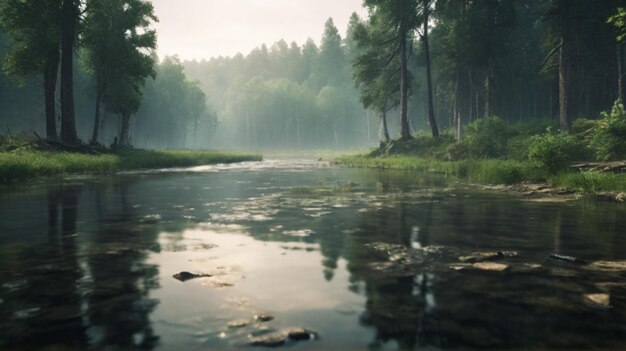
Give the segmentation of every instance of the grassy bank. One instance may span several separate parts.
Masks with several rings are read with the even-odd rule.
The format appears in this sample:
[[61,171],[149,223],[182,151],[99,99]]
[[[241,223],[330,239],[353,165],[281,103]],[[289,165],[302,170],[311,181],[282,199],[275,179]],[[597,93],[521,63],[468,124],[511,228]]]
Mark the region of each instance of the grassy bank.
[[169,150],[152,151],[148,150],[130,150],[114,153],[91,155],[92,154],[37,150],[31,149],[21,149],[8,152],[0,152],[0,183],[8,183],[40,177],[73,174],[111,174],[119,171],[156,168],[187,167],[212,164],[262,160],[262,156],[252,154],[234,153],[215,151]]
[[416,172],[437,173],[472,183],[485,184],[514,184],[530,180],[544,180],[551,185],[557,187],[564,187],[584,193],[607,191],[626,192],[626,174],[603,173],[590,171],[585,172],[567,171],[554,174],[546,171],[531,161],[505,160],[495,159],[477,160],[444,161],[414,156],[405,156],[401,155],[381,157],[364,156],[345,156],[336,159],[337,163],[352,167],[360,167],[385,169],[411,170]]

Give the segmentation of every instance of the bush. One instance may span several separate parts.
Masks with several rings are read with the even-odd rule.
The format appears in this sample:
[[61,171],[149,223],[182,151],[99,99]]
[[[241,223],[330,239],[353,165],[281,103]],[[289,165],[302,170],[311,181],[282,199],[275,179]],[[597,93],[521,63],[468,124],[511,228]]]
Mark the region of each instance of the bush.
[[498,117],[488,117],[479,119],[468,126],[466,132],[465,140],[463,141],[467,146],[471,154],[477,158],[486,158],[501,157],[506,153],[507,141],[513,132],[511,128],[505,121]]
[[529,149],[533,142],[533,137],[524,135],[520,135],[510,138],[507,144],[507,150],[506,155],[508,159],[519,160],[528,160],[529,156]]
[[532,143],[529,149],[529,158],[544,169],[552,173],[556,173],[564,169],[573,161],[577,159],[582,158],[585,153],[584,146],[572,135],[566,132],[554,132],[549,128],[547,132],[541,135],[532,137]]
[[598,120],[592,130],[589,144],[595,155],[598,160],[606,161],[626,158],[626,113],[622,102],[618,99],[615,103],[610,113],[602,112],[602,119]]

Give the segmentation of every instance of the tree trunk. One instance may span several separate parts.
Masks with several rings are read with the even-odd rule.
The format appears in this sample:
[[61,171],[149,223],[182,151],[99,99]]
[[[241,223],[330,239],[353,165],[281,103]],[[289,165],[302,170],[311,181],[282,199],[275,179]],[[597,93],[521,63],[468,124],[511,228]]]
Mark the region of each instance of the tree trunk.
[[130,140],[129,135],[130,135],[129,131],[130,127],[130,116],[127,114],[122,114],[122,124],[120,134],[119,143],[123,146],[128,147],[126,146],[130,146]]
[[457,69],[455,88],[455,99],[454,114],[454,118],[456,133],[456,140],[460,142],[462,139],[462,132],[461,128],[462,128],[460,108],[460,98],[459,77],[459,73]]
[[428,33],[429,8],[430,4],[430,0],[424,0],[424,18],[423,41],[426,69],[427,80],[428,118],[428,122],[431,128],[432,133],[433,137],[439,137],[439,131],[435,117],[434,113],[433,92],[430,55]]
[[560,127],[561,130],[569,130],[569,117],[568,113],[569,97],[569,72],[567,52],[567,41],[564,35],[561,41],[561,45],[559,59],[559,105]]
[[490,69],[490,71],[485,80],[485,112],[484,117],[488,117],[492,116],[493,112],[492,109],[493,105],[492,101],[493,91],[492,93],[493,87],[493,74]]
[[369,143],[371,140],[370,135],[371,137],[370,119],[370,111],[368,110],[366,111],[367,125],[367,142]]
[[569,47],[570,43],[569,36],[569,0],[560,0],[560,6],[562,23],[561,34],[561,43],[559,55],[559,94],[560,116],[560,126],[561,130],[568,130],[570,125],[569,110],[569,80],[570,68]]
[[381,118],[383,135],[384,140],[386,143],[390,141],[390,137],[388,129],[386,113],[386,111],[382,111],[384,112],[381,112],[380,117]]
[[623,90],[623,51],[622,44],[620,43],[618,44],[617,45],[617,65],[618,75],[617,79],[618,93],[618,97],[622,102],[624,101]]
[[405,21],[401,21],[399,29],[400,41],[400,90],[401,134],[401,140],[407,140],[411,138],[408,120],[408,80],[407,57],[407,30]]
[[76,38],[76,27],[78,19],[78,7],[74,0],[63,0],[61,11],[61,140],[66,143],[75,145],[78,141],[76,129],[74,103],[73,80],[73,64],[74,46]]
[[98,143],[99,134],[100,122],[100,117],[101,109],[100,105],[101,101],[101,96],[99,92],[96,93],[95,115],[94,122],[94,126],[92,136],[90,143],[90,144],[95,145],[99,144]]
[[57,140],[56,115],[56,89],[59,60],[59,52],[58,48],[50,50],[50,51],[46,59],[46,65],[44,69],[44,94],[45,104],[46,126],[46,137],[50,140]]

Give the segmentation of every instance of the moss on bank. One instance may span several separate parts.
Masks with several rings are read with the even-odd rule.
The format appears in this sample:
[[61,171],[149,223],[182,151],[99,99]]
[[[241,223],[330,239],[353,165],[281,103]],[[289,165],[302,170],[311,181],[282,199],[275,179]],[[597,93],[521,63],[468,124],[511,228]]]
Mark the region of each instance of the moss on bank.
[[141,169],[180,167],[187,167],[212,164],[263,160],[261,155],[212,151],[176,150],[126,150],[115,153],[99,154],[94,155],[81,153],[36,150],[27,148],[4,152],[0,152],[0,183],[7,183],[39,177],[72,174],[111,174],[119,171]]

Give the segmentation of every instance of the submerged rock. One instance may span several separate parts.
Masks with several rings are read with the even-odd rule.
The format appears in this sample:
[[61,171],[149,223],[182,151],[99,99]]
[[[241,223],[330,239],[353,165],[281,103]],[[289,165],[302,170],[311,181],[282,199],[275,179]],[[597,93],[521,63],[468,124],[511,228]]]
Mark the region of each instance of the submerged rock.
[[303,328],[297,327],[295,328],[291,328],[284,331],[288,336],[290,340],[311,340],[316,338],[316,333]]
[[270,347],[274,347],[279,346],[284,344],[287,338],[286,334],[282,332],[276,332],[264,335],[250,338],[250,345],[257,346]]
[[604,309],[608,309],[612,307],[610,304],[610,295],[603,293],[596,293],[592,294],[585,294],[584,297],[585,302],[593,307],[596,307]]
[[394,278],[398,278],[414,276],[420,272],[417,266],[417,263],[412,264],[393,262],[375,262],[368,265],[373,270],[382,273],[386,276]]
[[564,262],[575,263],[584,263],[584,261],[578,258],[571,256],[562,255],[555,253],[551,253],[548,257],[549,260]]
[[603,282],[599,283],[594,284],[596,287],[604,292],[608,293],[615,289],[618,290],[626,290],[626,282]]
[[267,322],[273,320],[275,317],[273,315],[266,313],[255,313],[254,316],[254,320],[261,322]]
[[182,282],[193,279],[197,278],[206,277],[210,277],[213,275],[209,274],[205,274],[193,273],[185,271],[183,271],[173,275],[173,279],[174,278]]
[[499,263],[491,262],[478,262],[471,264],[467,263],[450,265],[450,268],[458,271],[469,270],[490,271],[501,272],[509,269],[511,267],[508,265]]
[[480,262],[499,259],[516,257],[519,255],[518,252],[512,251],[499,251],[495,252],[476,252],[471,254],[471,255],[459,257],[459,261],[471,263],[476,262]]
[[588,265],[587,267],[591,269],[604,271],[619,272],[626,271],[626,261],[597,261]]
[[250,321],[248,320],[242,319],[238,319],[240,320],[236,320],[228,322],[227,326],[232,329],[241,328],[246,326],[249,325]]

